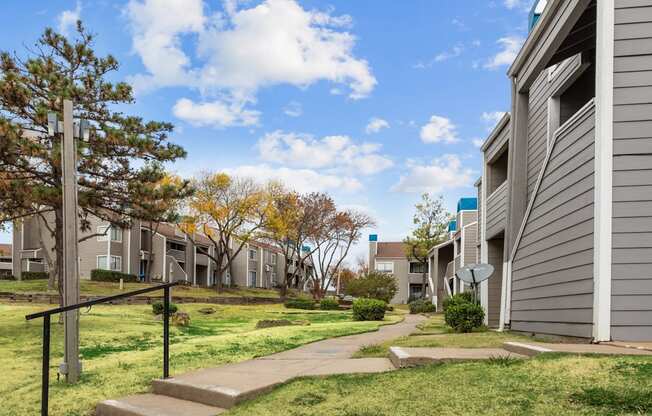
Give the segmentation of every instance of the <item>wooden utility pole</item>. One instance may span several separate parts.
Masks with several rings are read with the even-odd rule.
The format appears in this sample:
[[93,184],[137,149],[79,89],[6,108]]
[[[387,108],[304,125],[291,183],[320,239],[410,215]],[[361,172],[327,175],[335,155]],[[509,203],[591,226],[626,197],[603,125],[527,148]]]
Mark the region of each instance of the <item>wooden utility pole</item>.
[[[63,307],[79,303],[80,288],[79,283],[77,245],[78,247],[77,228],[77,203],[76,150],[74,133],[73,104],[71,100],[63,100],[63,136],[62,149],[63,185],[63,223],[64,227],[63,234],[64,239],[63,284]],[[78,310],[64,312],[64,368],[67,382],[76,383],[79,379],[81,368],[79,357],[79,317]]]

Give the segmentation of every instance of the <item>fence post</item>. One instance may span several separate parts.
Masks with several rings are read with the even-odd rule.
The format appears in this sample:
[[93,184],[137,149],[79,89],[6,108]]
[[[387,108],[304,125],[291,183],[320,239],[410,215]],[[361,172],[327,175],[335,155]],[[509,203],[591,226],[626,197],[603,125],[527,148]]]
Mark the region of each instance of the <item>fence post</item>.
[[164,336],[163,355],[164,353],[163,362],[163,377],[164,379],[169,377],[169,319],[170,297],[170,287],[165,287],[164,292],[164,331],[163,338]]
[[43,416],[48,416],[49,376],[49,366],[50,344],[50,315],[45,315],[43,322],[43,346],[42,369],[42,391],[41,414]]

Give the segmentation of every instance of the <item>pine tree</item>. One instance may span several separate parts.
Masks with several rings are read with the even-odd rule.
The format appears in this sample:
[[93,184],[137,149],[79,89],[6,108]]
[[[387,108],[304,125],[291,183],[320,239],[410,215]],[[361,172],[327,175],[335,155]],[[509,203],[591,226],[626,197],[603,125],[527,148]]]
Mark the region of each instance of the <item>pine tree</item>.
[[[140,117],[126,114],[121,111],[134,101],[131,87],[125,82],[113,83],[110,79],[120,66],[113,56],[98,57],[93,49],[94,37],[77,21],[77,33],[70,40],[47,27],[32,49],[26,48],[25,57],[3,51],[0,55],[0,223],[36,216],[55,220],[51,231],[54,242],[55,265],[60,282],[62,275],[63,239],[61,134],[48,135],[48,113],[56,113],[62,121],[62,99],[73,100],[75,118],[88,120],[92,127],[90,140],[77,142],[79,222],[82,232],[90,229],[90,217],[95,216],[118,227],[129,226],[130,215],[142,214],[146,207],[140,206],[140,201],[151,203],[157,196],[155,184],[165,177],[164,164],[185,156],[185,150],[167,140],[174,126],[167,122],[145,121]],[[175,192],[165,192],[164,198],[181,197]]]

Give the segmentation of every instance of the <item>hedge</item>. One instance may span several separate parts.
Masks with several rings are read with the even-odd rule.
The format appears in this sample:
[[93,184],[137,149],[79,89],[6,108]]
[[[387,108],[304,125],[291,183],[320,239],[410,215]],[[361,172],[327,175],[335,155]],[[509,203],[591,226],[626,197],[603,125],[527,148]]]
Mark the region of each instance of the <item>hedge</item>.
[[110,282],[119,282],[121,278],[125,282],[138,282],[140,281],[136,275],[101,269],[92,269],[91,272],[91,281]]
[[468,302],[460,302],[460,303],[449,305],[444,314],[446,324],[453,328],[456,332],[465,333],[472,332],[474,329],[483,327],[484,315],[484,310],[479,304]]
[[[159,315],[163,314],[164,310],[164,303],[160,301],[159,301],[152,304],[152,310],[154,315]],[[178,307],[175,303],[170,303],[169,306],[169,313],[172,314],[176,313],[178,311]]]
[[420,299],[413,301],[409,303],[410,314],[429,313],[436,312],[436,307],[433,303],[428,300]]
[[48,273],[46,272],[22,272],[21,275],[21,280],[39,280],[48,279],[49,277]]
[[284,306],[287,308],[293,309],[314,310],[315,308],[315,304],[314,300],[309,298],[303,297],[296,298],[290,298],[285,301]]
[[385,315],[387,303],[381,300],[364,298],[359,298],[354,301],[352,307],[354,320],[359,321],[382,321]]
[[449,306],[457,305],[463,303],[473,303],[473,294],[470,292],[465,292],[457,294],[452,296],[445,299],[442,304],[442,308],[445,313]]
[[323,310],[338,310],[339,308],[339,302],[337,299],[333,298],[323,298],[320,302],[320,309]]

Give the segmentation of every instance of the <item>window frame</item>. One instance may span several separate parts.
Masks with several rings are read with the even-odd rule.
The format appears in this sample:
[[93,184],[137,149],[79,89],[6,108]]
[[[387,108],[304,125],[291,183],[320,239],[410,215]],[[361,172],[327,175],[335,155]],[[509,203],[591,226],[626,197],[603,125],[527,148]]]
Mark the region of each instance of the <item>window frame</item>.
[[[379,272],[387,273],[392,274],[394,273],[394,261],[376,261],[375,264],[375,270]],[[380,269],[379,267],[381,264],[386,265],[388,264],[391,265],[391,270]]]
[[257,250],[255,249],[251,249],[250,247],[249,252],[249,260],[254,261],[258,260],[257,259]]
[[426,270],[425,270],[425,274],[429,272],[429,267],[428,263],[425,263],[425,264],[418,261],[409,261],[408,269],[408,273],[411,274],[423,274],[424,272],[424,271],[420,271],[414,272],[412,270],[412,265],[414,264],[416,265],[425,267]]

